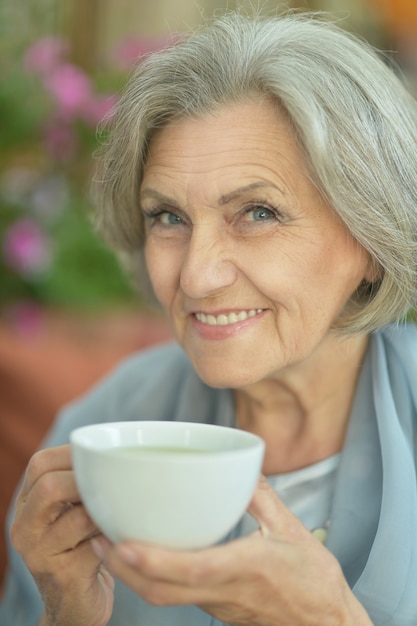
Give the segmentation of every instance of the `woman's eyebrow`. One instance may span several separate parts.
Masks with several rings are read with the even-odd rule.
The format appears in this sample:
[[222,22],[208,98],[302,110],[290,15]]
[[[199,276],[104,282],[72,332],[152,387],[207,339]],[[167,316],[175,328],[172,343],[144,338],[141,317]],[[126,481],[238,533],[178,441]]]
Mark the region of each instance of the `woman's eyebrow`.
[[[267,188],[275,190],[273,191],[278,191],[285,196],[285,191],[282,189],[271,183],[262,181],[256,181],[258,182],[251,183],[238,188],[229,193],[221,195],[219,199],[219,205],[224,205],[234,200],[246,192],[258,189]],[[141,191],[140,198],[142,200],[148,198],[157,200],[162,203],[167,204],[175,208],[179,208],[178,204],[175,200],[156,190],[151,188],[146,188]]]
[[163,194],[158,191],[151,188],[146,188],[140,192],[140,200],[142,201],[147,198],[155,199],[162,203],[167,204],[175,208],[180,208],[177,202],[171,198]]
[[238,188],[230,193],[222,195],[219,200],[219,204],[222,205],[226,204],[232,201],[242,194],[248,191],[261,188],[270,188],[281,193],[281,194],[285,195],[285,191],[273,184],[268,182],[258,181]]

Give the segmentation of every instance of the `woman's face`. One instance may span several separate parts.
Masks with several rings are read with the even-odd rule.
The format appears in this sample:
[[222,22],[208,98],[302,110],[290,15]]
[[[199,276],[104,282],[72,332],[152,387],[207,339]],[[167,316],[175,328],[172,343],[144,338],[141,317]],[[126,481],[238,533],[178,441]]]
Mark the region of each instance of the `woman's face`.
[[323,201],[308,176],[305,162],[286,119],[270,102],[234,104],[202,119],[182,119],[158,131],[152,139],[140,193],[146,228],[145,258],[156,295],[172,321],[176,336],[203,380],[211,386],[239,388],[274,377],[311,357],[327,337],[331,326],[367,272],[368,256],[335,214]]

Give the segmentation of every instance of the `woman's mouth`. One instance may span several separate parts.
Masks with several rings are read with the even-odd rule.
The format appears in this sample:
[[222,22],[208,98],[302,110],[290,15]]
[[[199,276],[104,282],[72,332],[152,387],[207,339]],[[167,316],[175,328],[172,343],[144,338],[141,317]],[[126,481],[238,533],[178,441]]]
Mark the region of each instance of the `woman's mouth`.
[[263,309],[251,309],[247,310],[242,310],[237,312],[223,313],[217,315],[202,313],[204,312],[198,312],[194,314],[196,319],[203,324],[206,324],[210,326],[225,326],[244,321],[257,315],[263,312]]

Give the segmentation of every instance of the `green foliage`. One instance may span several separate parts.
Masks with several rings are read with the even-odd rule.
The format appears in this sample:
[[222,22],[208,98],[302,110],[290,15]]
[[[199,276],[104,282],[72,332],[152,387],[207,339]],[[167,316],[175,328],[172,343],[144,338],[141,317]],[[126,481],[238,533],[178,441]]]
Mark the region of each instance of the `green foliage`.
[[[9,52],[0,62],[3,77],[0,83],[0,116],[2,128],[0,135],[0,304],[1,308],[24,301],[46,306],[88,308],[136,302],[138,297],[113,254],[105,247],[94,233],[88,217],[91,208],[87,191],[92,169],[92,155],[97,145],[96,123],[107,106],[107,99],[114,100],[112,94],[120,88],[124,78],[120,72],[112,71],[96,80],[68,62],[63,52],[65,45],[54,38],[47,38],[19,52],[18,58]],[[42,67],[37,45],[49,46],[49,65]]]
[[37,93],[33,78],[24,74],[10,71],[7,76],[3,76],[0,82],[0,117],[2,121],[2,130],[0,134],[0,149],[3,154],[3,160],[9,150],[15,151],[33,142],[37,142],[39,138],[38,134],[48,108],[47,103],[41,93]]
[[54,240],[59,242],[53,264],[43,287],[43,298],[48,301],[61,306],[85,306],[92,307],[132,301],[135,297],[120,266],[114,256],[95,235],[85,214],[79,210],[79,205],[75,205],[66,212],[64,217],[57,226],[54,233]]

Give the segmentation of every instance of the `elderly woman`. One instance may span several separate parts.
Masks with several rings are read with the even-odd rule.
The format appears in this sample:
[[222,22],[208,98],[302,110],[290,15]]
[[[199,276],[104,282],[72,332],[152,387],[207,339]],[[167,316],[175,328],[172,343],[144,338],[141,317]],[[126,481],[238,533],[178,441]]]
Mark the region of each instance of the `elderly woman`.
[[[411,626],[417,623],[417,495],[416,480],[417,414],[417,331],[412,324],[398,324],[417,300],[417,107],[394,74],[369,46],[330,24],[306,14],[252,20],[232,13],[139,65],[121,99],[97,177],[98,227],[110,243],[136,266],[142,259],[155,294],[172,323],[179,346],[163,346],[132,358],[99,386],[61,414],[43,450],[32,458],[18,496],[12,532],[11,569],[1,614],[4,625],[188,626],[229,624],[255,626]],[[267,443],[263,474],[246,516],[223,544],[191,553],[131,542],[113,545],[99,533],[81,505],[72,473],[68,437],[73,427],[96,422],[141,419],[191,420],[233,426],[259,434]]]

